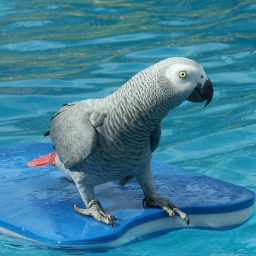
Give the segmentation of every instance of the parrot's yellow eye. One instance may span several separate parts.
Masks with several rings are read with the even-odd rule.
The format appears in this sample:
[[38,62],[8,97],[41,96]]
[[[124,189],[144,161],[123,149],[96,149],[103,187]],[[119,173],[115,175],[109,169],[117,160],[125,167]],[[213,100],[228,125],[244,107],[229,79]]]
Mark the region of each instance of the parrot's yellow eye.
[[181,78],[185,78],[186,76],[186,72],[184,71],[180,71],[179,74],[180,79]]

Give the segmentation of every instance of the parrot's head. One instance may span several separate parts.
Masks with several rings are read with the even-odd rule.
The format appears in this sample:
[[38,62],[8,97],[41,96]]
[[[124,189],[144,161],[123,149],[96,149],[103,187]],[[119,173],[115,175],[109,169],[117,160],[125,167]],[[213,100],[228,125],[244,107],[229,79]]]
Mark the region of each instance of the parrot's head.
[[175,91],[179,91],[183,98],[183,100],[187,100],[191,102],[196,102],[194,103],[206,101],[205,107],[211,102],[213,95],[213,88],[212,84],[210,80],[203,69],[201,65],[194,61],[190,59],[184,58],[173,58],[174,60],[171,65],[169,65],[165,71],[165,76],[171,85],[172,89],[175,89]]

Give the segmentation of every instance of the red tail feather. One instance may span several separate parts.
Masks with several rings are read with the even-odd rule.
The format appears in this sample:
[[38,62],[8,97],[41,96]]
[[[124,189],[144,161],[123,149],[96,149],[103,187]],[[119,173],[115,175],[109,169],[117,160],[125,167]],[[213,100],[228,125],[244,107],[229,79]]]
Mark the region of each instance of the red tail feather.
[[34,166],[38,167],[43,166],[48,164],[54,166],[55,166],[55,158],[57,154],[57,153],[55,150],[54,152],[47,154],[49,155],[40,156],[40,158],[38,159],[34,159],[30,162],[29,162],[26,164],[30,167]]

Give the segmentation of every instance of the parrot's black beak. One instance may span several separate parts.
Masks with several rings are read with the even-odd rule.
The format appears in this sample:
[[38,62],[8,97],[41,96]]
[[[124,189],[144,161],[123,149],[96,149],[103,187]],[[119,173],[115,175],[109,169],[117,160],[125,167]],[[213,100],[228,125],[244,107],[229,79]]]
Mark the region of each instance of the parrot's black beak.
[[209,78],[208,78],[203,85],[200,83],[198,83],[190,95],[187,100],[191,102],[198,103],[198,102],[202,102],[206,100],[206,103],[204,107],[205,107],[211,102],[213,95],[213,87],[211,82]]

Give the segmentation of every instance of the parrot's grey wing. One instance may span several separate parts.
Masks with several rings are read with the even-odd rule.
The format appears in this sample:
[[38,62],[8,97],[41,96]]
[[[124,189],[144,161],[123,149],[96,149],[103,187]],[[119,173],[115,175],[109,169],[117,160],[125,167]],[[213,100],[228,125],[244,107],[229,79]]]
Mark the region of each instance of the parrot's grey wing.
[[54,119],[54,118],[65,110],[70,108],[76,104],[78,102],[75,102],[71,103],[63,104],[63,107],[55,113],[53,117],[52,116],[51,120]]
[[152,133],[151,132],[150,139],[150,145],[152,153],[154,150],[155,152],[156,147],[157,148],[160,141],[161,135],[161,123],[158,124],[158,125]]
[[[58,111],[57,111],[51,119],[51,121],[58,115],[64,111],[66,109],[75,105],[77,102],[72,102],[74,103],[63,104],[63,107]],[[45,137],[50,135],[50,131],[46,131],[48,132],[45,132],[44,137]]]
[[86,158],[90,154],[93,152],[96,146],[97,138],[97,134],[96,129],[94,125],[100,126],[100,122],[103,123],[105,114],[103,116],[97,112],[93,112],[91,113],[85,112],[80,108],[70,107],[72,108],[67,108],[57,115],[52,119],[50,127],[50,135],[54,145],[54,147],[57,152],[60,159],[64,163],[65,168],[69,169],[77,164]]

